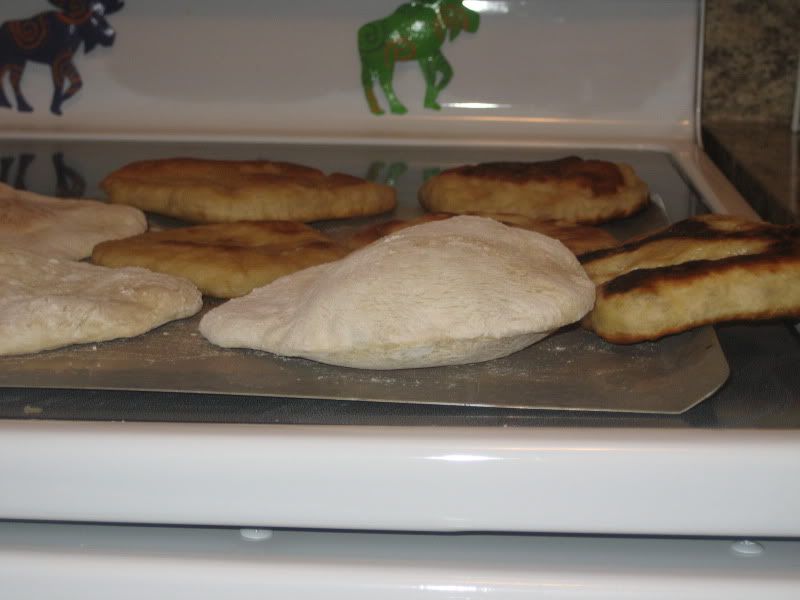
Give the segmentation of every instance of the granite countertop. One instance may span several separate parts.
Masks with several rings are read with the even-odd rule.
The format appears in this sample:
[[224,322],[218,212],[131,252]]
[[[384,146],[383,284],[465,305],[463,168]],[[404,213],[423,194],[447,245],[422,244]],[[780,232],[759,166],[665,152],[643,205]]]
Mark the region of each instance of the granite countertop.
[[800,138],[790,132],[797,83],[800,36],[800,2],[796,0],[706,0],[702,99],[703,144],[709,155],[763,219],[777,223],[800,223],[800,175],[798,171]]
[[755,122],[709,122],[703,126],[703,143],[710,157],[763,219],[775,223],[800,223],[800,136],[791,133],[788,127]]

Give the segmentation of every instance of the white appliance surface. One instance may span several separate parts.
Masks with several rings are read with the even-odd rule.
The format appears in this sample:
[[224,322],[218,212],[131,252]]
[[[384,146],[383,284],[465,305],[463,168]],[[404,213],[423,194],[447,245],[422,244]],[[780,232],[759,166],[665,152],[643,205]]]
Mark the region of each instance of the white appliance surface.
[[498,427],[408,427],[38,422],[0,422],[0,475],[7,484],[0,498],[0,514],[9,519],[52,519],[73,521],[202,524],[269,527],[451,531],[506,531],[638,534],[800,536],[800,466],[797,461],[800,441],[795,431],[740,431]]
[[[46,64],[28,62],[20,86],[34,111],[25,113],[0,108],[0,130],[12,135],[115,137],[247,137],[402,138],[514,139],[528,141],[532,138],[639,137],[691,138],[694,133],[694,92],[700,11],[698,0],[535,0],[466,0],[465,4],[480,13],[480,29],[443,42],[442,53],[453,69],[453,78],[439,96],[440,111],[424,108],[425,82],[416,60],[397,63],[394,74],[395,92],[409,110],[406,115],[372,115],[362,91],[357,35],[360,25],[389,16],[403,0],[256,2],[246,0],[130,2],[106,18],[116,33],[114,45],[77,53],[73,61],[84,83],[79,93],[65,102],[60,117],[48,112],[53,88],[51,71]],[[28,0],[0,5],[0,21],[25,18],[51,7],[41,0]],[[386,110],[386,101],[375,82],[379,101]],[[7,76],[5,88],[13,103]]]
[[272,598],[350,600],[442,598],[447,600],[535,598],[681,600],[794,600],[800,585],[800,542],[771,540],[721,539],[716,540],[523,536],[374,534],[256,530],[135,527],[16,523],[4,523],[0,525],[0,578],[4,600],[37,600],[44,598],[71,600],[164,598],[202,600],[216,598],[235,600]]

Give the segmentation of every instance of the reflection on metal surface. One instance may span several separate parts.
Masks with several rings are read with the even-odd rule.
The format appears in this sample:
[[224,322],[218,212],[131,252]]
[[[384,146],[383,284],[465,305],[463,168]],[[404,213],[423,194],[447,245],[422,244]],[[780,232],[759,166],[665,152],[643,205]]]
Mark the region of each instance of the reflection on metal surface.
[[65,164],[63,154],[59,152],[52,155],[52,160],[56,174],[56,195],[61,197],[78,198],[84,195],[86,188],[86,181],[79,173]]
[[[58,152],[53,154],[51,158],[55,172],[56,182],[54,196],[69,198],[82,198],[86,190],[86,182],[83,176],[65,163],[63,153]],[[0,181],[20,190],[27,190],[27,176],[29,168],[36,158],[36,154],[22,153],[19,157],[7,156],[0,158]],[[12,181],[11,172],[16,161],[16,175]]]
[[384,183],[385,185],[396,186],[399,179],[408,169],[406,162],[394,162],[388,165],[382,179],[381,176],[387,164],[382,161],[375,161],[370,164],[365,177],[368,181]]
[[33,154],[24,153],[19,155],[19,160],[17,164],[17,171],[16,176],[11,182],[10,175],[12,167],[15,161],[15,157],[3,157],[0,161],[0,181],[8,184],[17,189],[23,190],[27,190],[26,180],[26,176],[28,168],[35,158]]
[[442,169],[438,167],[430,167],[432,168],[427,168],[423,170],[422,175],[422,181],[424,182],[428,180],[429,178],[434,176],[440,173]]

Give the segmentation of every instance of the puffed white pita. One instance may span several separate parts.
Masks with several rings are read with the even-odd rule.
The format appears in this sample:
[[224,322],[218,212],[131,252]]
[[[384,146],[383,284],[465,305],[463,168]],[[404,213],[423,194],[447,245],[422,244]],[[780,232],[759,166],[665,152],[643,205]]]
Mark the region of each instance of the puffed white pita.
[[403,229],[359,250],[338,261],[296,272],[208,312],[200,323],[200,332],[215,345],[250,348],[343,366],[374,369],[394,369],[439,366],[484,361],[505,356],[538,341],[559,328],[582,318],[592,308],[595,288],[572,253],[560,242],[535,232],[509,227],[487,218],[462,216]]

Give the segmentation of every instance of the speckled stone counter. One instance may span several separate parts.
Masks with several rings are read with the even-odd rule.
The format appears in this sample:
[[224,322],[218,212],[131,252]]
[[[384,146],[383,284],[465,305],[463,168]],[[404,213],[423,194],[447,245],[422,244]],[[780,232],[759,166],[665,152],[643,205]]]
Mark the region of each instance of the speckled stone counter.
[[800,137],[792,134],[786,126],[754,122],[707,123],[704,127],[704,145],[709,155],[763,219],[776,223],[800,223]]
[[800,0],[706,0],[703,88],[703,111],[705,120],[735,120],[789,123],[791,117],[800,48]]
[[706,0],[702,109],[705,148],[710,156],[763,218],[776,223],[800,222],[798,159],[800,152],[798,138],[790,132],[800,49],[800,0]]

